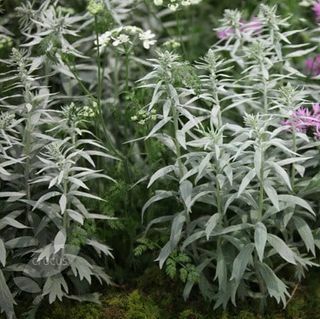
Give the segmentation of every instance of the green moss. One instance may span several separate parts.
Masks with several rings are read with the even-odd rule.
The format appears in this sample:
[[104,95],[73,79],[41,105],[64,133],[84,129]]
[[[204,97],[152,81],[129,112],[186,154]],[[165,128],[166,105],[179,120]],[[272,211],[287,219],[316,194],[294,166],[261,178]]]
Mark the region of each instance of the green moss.
[[219,318],[220,319],[231,319],[231,318],[227,312],[225,311],[224,311]]
[[138,290],[136,290],[130,294],[128,298],[128,308],[126,316],[126,319],[156,319],[160,318],[160,314],[159,309],[154,303],[151,299],[144,297],[140,294]]
[[126,311],[125,306],[127,302],[127,296],[124,294],[117,294],[113,296],[109,296],[105,301],[103,313],[104,314],[103,318],[113,319],[120,318],[125,318],[125,313]]
[[153,267],[146,270],[144,274],[138,279],[137,283],[138,289],[149,295],[155,302],[157,304],[164,314],[164,318],[168,318],[170,314],[175,314],[181,312],[185,307],[182,297],[181,299],[181,289],[176,287],[176,283],[167,276],[157,267]]
[[[181,297],[179,283],[169,279],[166,275],[157,268],[150,268],[130,286],[138,288],[130,292],[117,290],[109,291],[105,296],[101,306],[99,305],[86,303],[82,304],[73,302],[66,300],[62,303],[56,303],[50,306],[44,305],[37,318],[46,319],[62,319],[66,318],[77,319],[310,319],[320,319],[320,288],[318,280],[319,273],[316,272],[310,275],[310,279],[299,287],[285,310],[281,310],[275,303],[270,303],[268,307],[268,312],[263,316],[256,315],[254,304],[241,303],[241,308],[233,308],[228,311],[221,312],[223,310],[214,311],[211,305],[204,303],[195,290],[189,300],[186,304]],[[25,304],[24,311],[29,307]]]
[[257,318],[256,315],[249,311],[243,310],[244,311],[240,311],[239,316],[238,314],[237,319],[255,319]]
[[204,316],[195,311],[191,309],[188,309],[184,310],[184,311],[180,313],[179,318],[180,319],[204,319]]
[[140,291],[135,290],[128,295],[126,294],[117,294],[105,300],[104,318],[109,319],[161,319],[160,312],[158,307],[152,299],[143,295]]
[[286,310],[288,318],[293,319],[301,319],[306,318],[305,313],[305,309],[306,301],[304,297],[305,296],[299,295],[301,296],[297,296],[294,300],[289,303]]
[[100,305],[89,303],[84,303],[82,304],[78,303],[60,302],[56,302],[51,306],[47,308],[39,313],[39,318],[44,319],[60,319],[64,318],[81,319],[102,319],[102,308]]
[[276,314],[269,316],[268,315],[268,319],[286,319],[286,317],[285,313],[276,313]]

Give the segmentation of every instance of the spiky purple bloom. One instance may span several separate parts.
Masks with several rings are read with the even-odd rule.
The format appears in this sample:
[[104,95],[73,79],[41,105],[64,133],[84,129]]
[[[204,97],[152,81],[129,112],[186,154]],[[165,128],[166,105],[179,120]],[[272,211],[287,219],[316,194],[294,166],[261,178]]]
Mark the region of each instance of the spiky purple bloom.
[[305,61],[305,66],[306,70],[309,75],[316,76],[320,75],[320,55],[316,55],[315,57],[309,58]]
[[[261,21],[256,16],[249,21],[241,21],[240,24],[240,32],[244,34],[248,34],[252,35],[254,34],[258,34],[262,32],[263,25]],[[226,28],[221,28],[217,30],[217,37],[222,40],[226,40],[230,38],[231,36],[235,34],[235,29],[234,29],[230,27],[224,27]]]
[[314,103],[312,107],[313,113],[315,115],[319,116],[320,114],[320,103]]
[[226,40],[231,37],[234,33],[234,30],[233,29],[228,27],[229,28],[224,28],[217,30],[217,37],[222,40]]
[[263,26],[262,21],[256,17],[255,17],[250,20],[251,21],[243,22],[243,23],[241,27],[241,31],[245,33],[258,34],[259,34],[262,32]]
[[320,103],[314,103],[312,106],[312,110],[306,109],[308,108],[302,107],[298,108],[297,110],[293,112],[288,120],[282,121],[282,125],[285,125],[295,129],[295,130],[299,132],[306,133],[311,131],[316,138],[320,140]]
[[317,23],[318,22],[320,22],[320,1],[316,1],[313,5],[312,11],[313,10]]

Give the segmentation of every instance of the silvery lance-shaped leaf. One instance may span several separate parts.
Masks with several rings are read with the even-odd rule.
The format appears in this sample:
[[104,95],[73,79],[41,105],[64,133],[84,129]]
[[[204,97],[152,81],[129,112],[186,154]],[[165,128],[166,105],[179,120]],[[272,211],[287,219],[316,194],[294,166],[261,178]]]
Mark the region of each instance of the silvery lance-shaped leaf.
[[80,256],[71,255],[69,254],[65,254],[65,256],[68,260],[73,273],[75,277],[79,277],[80,279],[81,280],[86,279],[89,284],[91,284],[92,268],[92,266],[87,260]]
[[161,250],[159,255],[156,261],[159,261],[160,268],[162,268],[165,262],[172,252],[173,252],[181,238],[182,230],[186,220],[185,214],[186,213],[182,212],[174,216],[171,228],[171,232],[170,239],[166,244]]
[[5,242],[5,245],[7,249],[11,249],[24,248],[38,245],[38,240],[35,238],[31,236],[20,236],[22,237],[18,237]]
[[0,220],[0,229],[4,228],[6,226],[10,226],[19,229],[25,229],[29,228],[28,226],[24,225],[21,223],[17,221],[14,218],[7,216]]
[[305,244],[306,247],[309,252],[310,250],[314,256],[315,254],[315,242],[312,231],[306,221],[299,217],[294,217],[293,220],[299,234]]
[[254,249],[254,245],[250,243],[250,244],[245,245],[234,260],[233,264],[232,273],[230,280],[236,280],[236,282],[240,282],[245,272],[248,265],[248,264],[252,262],[252,253]]
[[267,229],[265,225],[263,223],[259,222],[258,222],[255,227],[254,237],[255,243],[255,247],[260,261],[262,262],[262,261],[264,257],[264,252],[267,240]]
[[251,169],[244,177],[240,185],[238,192],[238,197],[242,194],[253,179],[256,175],[256,173],[255,169]]
[[114,258],[111,252],[112,250],[109,246],[102,244],[94,240],[87,239],[87,244],[91,246],[96,250],[99,255],[100,256],[101,256],[101,252],[107,256]]
[[259,179],[261,174],[262,160],[262,152],[260,147],[257,147],[254,154],[254,168],[257,176]]
[[3,273],[1,269],[0,270],[0,309],[5,312],[8,318],[12,318],[14,314],[14,305],[16,304],[12,295],[7,285],[6,280]]
[[185,212],[181,212],[175,216],[172,222],[171,232],[170,239],[171,246],[172,250],[175,249],[181,237],[182,231],[186,220],[186,216]]
[[291,207],[298,206],[299,206],[306,209],[308,211],[313,215],[315,216],[315,213],[309,203],[305,200],[297,196],[291,195],[278,195],[278,197],[279,201],[283,201],[283,202],[287,203],[287,205]]
[[64,229],[58,232],[54,239],[54,254],[55,254],[61,250],[64,249],[66,241],[66,234]]
[[147,139],[151,137],[156,133],[171,120],[171,117],[166,117],[168,118],[165,118],[158,122],[147,136],[145,139]]
[[270,296],[275,298],[279,304],[281,300],[284,306],[285,304],[286,306],[286,298],[290,296],[290,295],[285,284],[279,279],[269,266],[263,263],[258,263],[258,270],[261,275],[263,279],[268,292]]
[[24,192],[0,192],[0,198],[7,198],[8,202],[12,202],[18,200],[26,195],[25,194]]
[[70,218],[77,222],[81,225],[85,224],[84,223],[84,218],[81,214],[76,211],[71,209],[67,209],[66,213],[67,213]]
[[220,214],[216,213],[215,214],[211,216],[206,224],[205,232],[206,234],[207,240],[209,240],[210,235],[214,229],[217,225],[220,219]]
[[188,180],[184,180],[180,185],[179,189],[181,198],[185,205],[188,209],[190,212],[190,205],[192,198],[192,193],[193,187],[192,183]]
[[148,200],[144,205],[142,209],[142,222],[144,219],[144,215],[147,209],[154,203],[161,200],[172,197],[176,195],[176,193],[171,191],[158,190],[155,195]]
[[317,49],[317,46],[307,49],[301,50],[297,50],[286,55],[286,58],[290,58],[299,57],[306,55],[312,52]]
[[155,261],[158,261],[161,270],[165,262],[172,252],[171,244],[169,240],[162,248],[158,257]]
[[0,237],[0,262],[3,266],[4,268],[6,264],[6,257],[7,255],[5,245],[2,239]]
[[67,207],[67,198],[65,194],[62,194],[59,200],[59,204],[61,211],[62,216],[64,214]]
[[174,171],[175,167],[174,165],[170,165],[165,167],[164,167],[155,172],[151,177],[149,183],[147,187],[149,188],[156,180],[165,176],[171,172]]
[[291,184],[290,179],[286,171],[277,163],[269,161],[270,162],[267,162],[276,172],[282,179],[288,187],[291,191],[292,189],[292,188]]
[[64,294],[68,292],[68,286],[65,280],[61,274],[56,275],[51,277],[48,277],[44,285],[42,295],[43,293],[43,296],[49,295],[49,304],[51,304],[58,299],[61,301]]
[[265,180],[263,186],[264,190],[268,197],[271,202],[278,212],[280,210],[278,196],[276,189],[274,188],[268,180]]
[[17,286],[21,291],[30,293],[34,294],[42,292],[41,291],[41,289],[37,283],[33,280],[27,277],[22,277],[22,276],[20,277],[16,277],[15,276],[14,281]]
[[283,259],[292,264],[296,265],[295,253],[291,250],[283,240],[276,236],[271,234],[267,234],[267,239],[269,243]]
[[53,191],[48,193],[47,193],[40,197],[39,199],[34,206],[33,209],[34,210],[41,204],[46,201],[54,197],[61,196],[61,193],[57,191]]

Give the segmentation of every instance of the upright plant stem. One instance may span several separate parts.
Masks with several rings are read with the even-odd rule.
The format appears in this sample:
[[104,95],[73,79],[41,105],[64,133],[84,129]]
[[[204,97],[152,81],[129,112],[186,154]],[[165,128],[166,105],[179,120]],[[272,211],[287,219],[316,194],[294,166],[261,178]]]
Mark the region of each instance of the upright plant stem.
[[[264,74],[263,77],[263,99],[264,113],[267,114],[268,112],[268,86],[267,79],[266,81]],[[262,71],[262,66],[261,69]]]
[[218,109],[218,115],[217,113],[218,121],[218,131],[222,126],[222,119],[221,108],[218,94],[216,88],[215,91],[215,97],[216,105]]
[[[31,105],[31,109],[27,109],[27,115],[23,139],[24,151],[24,156],[26,157],[26,161],[24,167],[24,178],[25,184],[26,198],[29,202],[32,199],[31,194],[30,178],[30,174],[32,166],[31,158],[32,146],[32,131],[33,127],[32,118],[33,107],[32,102],[32,96],[30,86],[26,80],[22,80],[24,88],[24,92],[26,107]],[[26,218],[31,226],[33,223],[32,211],[30,211],[30,207],[27,202],[26,208],[27,214]]]
[[[65,231],[65,235],[67,236],[68,235],[69,221],[68,214],[65,210],[63,218],[63,227]],[[67,198],[68,188],[68,183],[66,179],[64,179],[63,186],[63,191],[65,198]]]
[[97,16],[95,16],[95,32],[96,36],[97,52],[96,62],[97,66],[97,100],[98,112],[100,119],[100,121],[103,128],[105,124],[104,121],[104,120],[101,102],[102,88],[101,68],[101,60],[100,49],[99,36],[97,28]]
[[217,209],[219,216],[222,216],[223,214],[222,206],[221,189],[220,184],[217,178],[216,180],[216,193],[217,205]]
[[[181,155],[181,147],[177,136],[179,129],[179,116],[178,112],[177,107],[171,98],[171,94],[169,86],[169,84],[166,85],[167,89],[167,93],[170,98],[171,102],[172,116],[173,116],[174,142],[176,150],[178,167],[179,167],[179,175],[180,181],[184,175],[183,162],[182,164]],[[184,203],[184,207],[186,219],[186,223],[187,233],[189,237],[191,235],[189,230],[188,227],[191,221],[189,213],[187,208]],[[195,243],[192,243],[191,245],[195,258],[198,259],[198,254],[196,248]]]
[[[294,165],[295,164],[292,164],[291,169],[291,184],[293,192],[295,192],[295,177],[296,171]],[[293,152],[297,153],[297,143],[296,130],[297,129],[293,128],[292,136],[293,148]]]
[[[66,236],[68,235],[69,221],[69,217],[67,212],[65,210],[63,218],[63,225],[65,232]],[[72,145],[75,149],[76,146],[77,138],[75,131],[76,133],[76,128],[74,124],[72,124],[71,131],[71,141]],[[63,185],[63,189],[65,198],[67,198],[68,192],[68,180],[66,179],[64,179]],[[69,208],[71,208],[70,207],[66,207]],[[69,206],[69,202],[68,205]]]
[[[115,147],[111,139],[110,134],[107,129],[105,123],[104,119],[103,119],[99,122],[102,123],[102,128],[104,132],[104,137],[100,140],[104,140],[106,143],[107,148],[115,155],[120,157],[124,157],[123,156]],[[85,86],[82,81],[77,74],[75,70],[74,70],[68,65],[70,71],[72,72],[76,79],[78,84],[85,94],[92,98],[93,101],[97,102],[95,97]],[[99,111],[98,109],[98,114],[100,118],[100,116]]]
[[183,40],[182,28],[181,21],[180,17],[178,12],[176,12],[175,17],[179,35],[179,40],[181,44],[184,57],[186,58],[187,56],[187,52],[184,41]]
[[259,213],[258,220],[262,220],[261,219],[263,215],[264,201],[264,151],[262,145],[260,145],[260,153],[261,151],[260,158],[260,164],[261,162],[259,181],[260,181],[259,198]]
[[261,315],[263,315],[265,311],[266,303],[266,288],[265,283],[261,275],[258,270],[258,259],[256,251],[254,255],[255,272],[255,273],[257,277],[259,288],[260,291],[262,296],[260,300],[259,309],[260,316]]
[[[221,107],[220,104],[219,97],[216,85],[216,77],[211,72],[211,80],[213,88],[212,88],[214,92],[214,97],[216,106],[218,109],[217,115],[218,121],[218,125],[217,129],[218,131],[221,129],[222,125]],[[219,173],[219,170],[217,170],[216,175],[216,189],[215,189],[217,204],[217,210],[220,217],[220,219],[223,215],[222,203],[221,192],[221,188],[220,183],[217,177]],[[219,167],[219,158],[215,157],[217,167]]]
[[125,133],[125,138],[128,139],[129,137],[129,125],[130,125],[129,121],[129,117],[127,114],[128,105],[127,104],[127,99],[129,91],[129,76],[130,58],[130,50],[128,50],[126,51],[125,60],[125,94],[124,111],[124,115]]
[[[101,93],[98,93],[98,96],[100,96],[100,99],[97,99],[86,87],[81,79],[78,74],[75,66],[71,66],[68,62],[65,62],[70,71],[74,76],[78,84],[84,93],[94,101],[97,103],[99,119],[104,133],[104,137],[100,139],[105,141],[107,147],[113,154],[122,158],[124,157],[116,148],[113,143],[109,133],[106,127],[101,108],[101,100],[102,89],[102,84],[97,84],[100,89],[96,91]],[[100,82],[102,81],[98,79],[99,83]],[[98,71],[98,73],[100,72],[102,71]],[[99,108],[99,104],[100,102],[100,106]]]
[[[31,199],[31,190],[30,183],[29,178],[30,180],[31,160],[31,142],[32,144],[31,137],[31,133],[32,128],[31,119],[31,112],[33,111],[28,112],[28,113],[25,130],[24,135],[24,156],[26,157],[26,161],[24,167],[24,178],[25,182],[26,198],[29,202]],[[28,203],[26,207],[27,213],[27,219],[31,224],[32,222],[32,218],[30,208]]]
[[179,116],[175,105],[173,105],[172,108],[173,112],[174,130],[174,140],[176,149],[178,166],[179,168],[179,172],[180,178],[182,178],[184,173],[183,172],[183,165],[181,159],[181,149],[177,136],[179,128]]

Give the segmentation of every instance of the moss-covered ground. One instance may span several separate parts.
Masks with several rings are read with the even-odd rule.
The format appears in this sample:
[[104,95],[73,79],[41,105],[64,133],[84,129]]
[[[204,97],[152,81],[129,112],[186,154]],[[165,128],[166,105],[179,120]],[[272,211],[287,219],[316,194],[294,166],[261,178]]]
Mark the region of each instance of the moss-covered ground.
[[179,285],[168,280],[168,278],[156,269],[149,269],[142,277],[137,279],[130,287],[113,288],[102,294],[100,305],[87,303],[76,303],[64,300],[60,303],[54,303],[52,306],[44,305],[38,315],[38,319],[256,319],[260,318],[273,319],[320,319],[320,292],[319,271],[310,275],[308,280],[304,282],[297,288],[293,297],[288,304],[286,309],[284,310],[271,303],[267,310],[266,314],[262,315],[256,313],[257,305],[249,304],[242,304],[235,308],[231,308],[225,311],[214,311],[212,305],[206,304],[196,291],[186,303],[182,298]]

